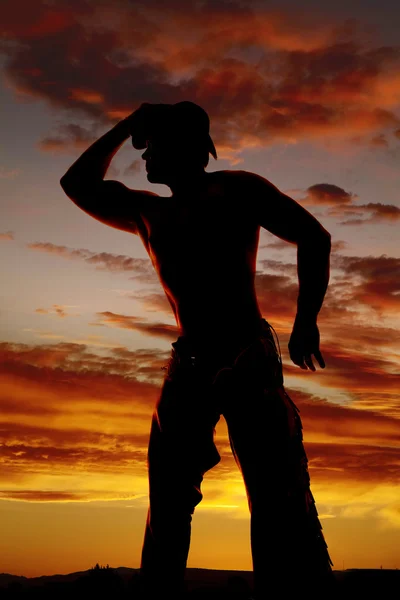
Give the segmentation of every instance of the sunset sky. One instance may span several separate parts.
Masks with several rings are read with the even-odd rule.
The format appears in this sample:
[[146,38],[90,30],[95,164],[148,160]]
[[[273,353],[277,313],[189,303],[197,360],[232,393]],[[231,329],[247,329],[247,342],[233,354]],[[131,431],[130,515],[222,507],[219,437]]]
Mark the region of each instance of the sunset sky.
[[[242,169],[262,175],[316,216],[332,236],[331,283],[318,321],[326,370],[302,371],[289,360],[287,345],[295,314],[297,297],[296,248],[262,229],[257,262],[256,285],[261,311],[278,333],[283,358],[286,389],[301,411],[312,486],[334,568],[400,568],[400,397],[399,393],[400,219],[400,49],[398,34],[400,4],[394,0],[321,2],[316,0],[167,2],[159,0],[14,0],[2,6],[0,21],[1,112],[0,169],[1,218],[0,237],[0,572],[31,576],[86,570],[97,563],[138,568],[147,508],[146,452],[152,411],[158,396],[171,346],[178,333],[172,312],[139,238],[96,221],[77,207],[62,191],[59,178],[92,142],[143,103],[195,101],[208,111],[218,160],[211,157],[207,170]],[[251,570],[248,506],[241,476],[231,455],[224,418],[220,418],[215,440],[223,461],[206,475],[202,488],[204,498],[194,515],[188,567]],[[116,155],[105,177],[135,188],[170,196],[169,187],[148,183],[141,154],[127,141]]]

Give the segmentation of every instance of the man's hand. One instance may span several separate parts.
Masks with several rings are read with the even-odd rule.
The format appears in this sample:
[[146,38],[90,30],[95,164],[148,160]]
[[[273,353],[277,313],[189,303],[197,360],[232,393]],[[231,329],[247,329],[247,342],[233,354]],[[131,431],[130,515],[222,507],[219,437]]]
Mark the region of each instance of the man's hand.
[[135,149],[140,150],[146,148],[146,141],[159,133],[167,123],[169,118],[169,104],[158,104],[142,103],[139,108],[126,117],[123,121],[124,125],[131,136],[132,140],[132,144]]
[[149,126],[149,114],[151,111],[152,106],[148,103],[142,103],[140,107],[123,119],[124,126],[126,126],[129,133],[132,137],[132,144],[135,149],[144,149],[146,146],[146,137],[148,136]]
[[318,363],[321,368],[325,368],[325,363],[319,348],[320,338],[318,327],[316,321],[303,319],[296,317],[289,343],[288,345],[290,357],[293,363],[306,370],[307,367],[313,371],[317,371],[312,361],[311,355],[313,354]]

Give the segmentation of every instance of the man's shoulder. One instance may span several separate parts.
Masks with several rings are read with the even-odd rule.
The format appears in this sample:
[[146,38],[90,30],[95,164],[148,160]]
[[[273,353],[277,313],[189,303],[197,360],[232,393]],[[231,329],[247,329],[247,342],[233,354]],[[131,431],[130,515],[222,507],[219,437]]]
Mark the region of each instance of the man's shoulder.
[[245,177],[255,175],[254,173],[244,170],[225,169],[227,170],[221,170],[209,172],[210,175],[215,175],[213,176],[224,178],[222,177],[231,178],[236,178]]
[[211,172],[208,173],[213,176],[222,180],[238,183],[242,182],[247,184],[265,182],[267,185],[271,183],[264,177],[256,173],[250,171],[244,170],[240,170],[229,169]]
[[218,185],[225,188],[235,194],[242,194],[251,195],[255,198],[260,197],[265,197],[265,193],[269,195],[278,192],[278,189],[266,178],[256,173],[245,170],[235,170],[224,170],[212,172],[209,174],[214,176],[214,179]]

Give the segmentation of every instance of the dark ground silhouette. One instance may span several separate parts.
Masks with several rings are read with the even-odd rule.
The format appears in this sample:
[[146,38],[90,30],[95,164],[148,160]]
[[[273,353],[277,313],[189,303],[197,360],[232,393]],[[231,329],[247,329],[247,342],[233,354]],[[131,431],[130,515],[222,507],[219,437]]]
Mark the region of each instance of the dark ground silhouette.
[[[0,596],[1,600],[16,599],[58,599],[79,597],[94,598],[98,596],[119,599],[134,600],[138,587],[139,569],[122,567],[114,568],[106,566],[97,565],[89,570],[62,575],[56,575],[28,578],[4,573],[0,574]],[[249,571],[231,571],[187,568],[186,577],[186,596],[188,600],[243,600],[248,599],[251,594],[253,573]],[[334,571],[339,584],[338,598],[365,599],[372,598],[382,600],[397,598],[400,587],[400,570],[372,569],[349,569],[344,571]]]

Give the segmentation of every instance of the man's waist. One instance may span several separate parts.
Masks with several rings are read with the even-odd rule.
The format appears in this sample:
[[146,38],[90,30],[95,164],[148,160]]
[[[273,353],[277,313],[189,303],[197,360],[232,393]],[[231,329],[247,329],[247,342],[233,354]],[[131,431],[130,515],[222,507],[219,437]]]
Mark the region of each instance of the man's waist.
[[203,335],[185,332],[172,344],[175,349],[181,353],[200,358],[204,356],[208,358],[212,357],[229,359],[235,357],[239,351],[257,339],[260,335],[264,334],[272,337],[270,326],[265,319],[260,318],[256,324],[241,331],[233,324],[230,329],[214,331],[207,335]]

